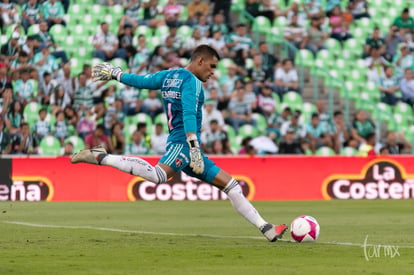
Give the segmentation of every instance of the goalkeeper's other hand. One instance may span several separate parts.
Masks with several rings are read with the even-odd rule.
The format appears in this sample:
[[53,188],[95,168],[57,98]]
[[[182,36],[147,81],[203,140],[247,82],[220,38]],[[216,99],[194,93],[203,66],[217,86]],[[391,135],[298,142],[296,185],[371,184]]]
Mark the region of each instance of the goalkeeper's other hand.
[[199,174],[203,173],[204,169],[204,161],[201,152],[201,151],[196,134],[192,134],[187,137],[187,141],[189,145],[190,149],[190,166],[192,169],[194,173]]
[[106,63],[102,63],[93,65],[92,71],[93,81],[108,81],[114,79],[118,81],[120,81],[121,77],[123,73],[122,69],[119,67],[113,67],[113,65],[105,62]]

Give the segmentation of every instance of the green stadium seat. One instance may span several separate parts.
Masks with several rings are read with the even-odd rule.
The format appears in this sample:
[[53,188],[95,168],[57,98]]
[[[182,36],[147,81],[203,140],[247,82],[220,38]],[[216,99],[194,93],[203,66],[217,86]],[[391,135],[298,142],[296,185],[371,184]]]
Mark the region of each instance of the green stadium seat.
[[261,16],[256,16],[254,20],[252,26],[252,31],[255,33],[263,34],[267,34],[272,31],[271,30],[272,25],[270,21],[267,17]]
[[27,35],[30,35],[28,36],[36,34],[40,32],[39,25],[40,24],[34,24],[32,25],[28,28]]
[[290,92],[285,93],[282,98],[282,102],[286,104],[293,110],[301,110],[303,105],[303,101],[302,97],[299,93],[292,91],[288,91]]
[[260,135],[261,134],[265,134],[266,133],[267,125],[267,121],[263,114],[257,113],[252,113],[252,119],[255,120],[256,124],[256,127]]
[[234,12],[239,12],[243,11],[245,6],[244,2],[246,1],[242,0],[232,0],[231,7],[231,11]]
[[111,63],[116,67],[120,67],[125,71],[129,70],[128,69],[128,65],[126,61],[127,60],[125,60],[121,58],[115,58],[111,60]]
[[191,36],[193,32],[193,28],[189,27],[191,26],[185,25],[180,26],[177,30],[177,35],[178,35],[184,39],[184,40],[190,37],[191,37]]
[[28,102],[24,108],[24,109],[23,113],[25,121],[31,126],[39,119],[38,111],[43,107],[38,103],[36,102]]
[[137,27],[135,31],[135,36],[137,36],[137,37],[142,34],[143,35],[147,38],[148,38],[152,37],[153,33],[152,29],[150,27],[143,25],[141,25]]
[[67,144],[65,143],[71,142],[74,146],[74,152],[76,152],[85,149],[85,145],[83,139],[78,136],[74,135],[73,136],[69,136],[69,137],[65,139],[64,143]]
[[281,44],[283,41],[283,31],[281,27],[279,27],[273,26],[270,31],[266,36],[266,40],[268,43],[275,44]]
[[313,66],[315,61],[313,53],[309,50],[305,49],[301,49],[296,53],[295,58],[295,65],[301,66],[302,65],[305,67],[311,67]]
[[289,24],[288,19],[284,16],[279,16],[275,18],[273,22],[273,26],[282,29]]
[[236,133],[234,129],[231,125],[227,124],[226,123],[223,127],[223,132],[224,130],[227,134],[228,139],[231,140],[235,138],[236,137]]
[[331,53],[338,55],[339,55],[342,49],[342,47],[339,41],[333,38],[329,38],[325,40],[325,45]]
[[309,122],[313,113],[317,112],[317,110],[316,106],[312,103],[308,102],[304,102],[301,109],[303,118],[305,123]]
[[157,115],[154,119],[154,124],[161,123],[164,125],[164,131],[168,133],[169,130],[168,123],[165,113],[161,113]]
[[332,156],[336,155],[335,151],[331,148],[326,146],[321,146],[323,147],[318,148],[315,153],[315,155],[320,156]]
[[155,36],[156,36],[161,39],[162,39],[169,34],[169,27],[167,26],[158,26],[160,27],[156,28],[155,32]]
[[352,147],[345,147],[341,149],[340,154],[340,155],[345,156],[358,156],[358,150]]
[[403,102],[399,102],[394,106],[393,111],[393,113],[396,114],[400,114],[406,117],[409,122],[413,122],[414,120],[412,107],[408,104]]
[[240,126],[237,133],[238,135],[239,136],[244,138],[250,136],[250,137],[254,137],[258,136],[259,132],[255,127],[249,124],[245,124],[245,125]]
[[39,145],[39,153],[40,155],[49,156],[58,156],[62,154],[62,150],[60,142],[56,137],[52,136],[45,136],[41,141]]

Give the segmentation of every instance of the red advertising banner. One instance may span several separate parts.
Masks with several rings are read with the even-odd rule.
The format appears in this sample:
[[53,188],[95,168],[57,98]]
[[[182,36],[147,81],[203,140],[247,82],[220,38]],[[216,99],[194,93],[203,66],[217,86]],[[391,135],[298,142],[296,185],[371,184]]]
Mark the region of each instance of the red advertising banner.
[[[326,157],[276,156],[274,157],[212,157],[218,166],[224,169],[238,179],[246,196],[251,200],[319,200],[342,199],[414,199],[414,158],[410,156],[380,157]],[[201,182],[182,173],[178,175],[165,184],[157,185],[113,168],[86,164],[71,164],[68,157],[46,158],[28,158],[0,159],[0,200],[24,200],[35,201],[39,200],[58,201],[114,201],[137,200],[217,200],[226,199],[225,194],[208,184]],[[154,165],[157,161],[158,157],[149,157],[145,159]]]

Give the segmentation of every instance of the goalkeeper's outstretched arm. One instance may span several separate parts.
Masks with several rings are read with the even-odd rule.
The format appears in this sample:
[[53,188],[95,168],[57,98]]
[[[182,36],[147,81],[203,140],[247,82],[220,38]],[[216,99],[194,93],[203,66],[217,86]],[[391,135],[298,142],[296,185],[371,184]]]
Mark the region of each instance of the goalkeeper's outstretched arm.
[[124,73],[120,67],[113,67],[113,65],[109,63],[101,63],[93,66],[93,77],[94,81],[101,81],[116,80],[126,85],[138,88],[156,90],[161,89],[164,77],[166,71],[162,71],[152,74],[143,75],[139,75]]

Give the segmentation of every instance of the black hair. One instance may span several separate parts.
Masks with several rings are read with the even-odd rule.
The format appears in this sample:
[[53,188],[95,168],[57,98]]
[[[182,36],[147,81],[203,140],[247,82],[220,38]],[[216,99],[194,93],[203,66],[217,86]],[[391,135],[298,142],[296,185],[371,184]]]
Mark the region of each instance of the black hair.
[[199,45],[193,52],[191,58],[191,60],[194,60],[198,58],[198,57],[211,58],[216,57],[218,61],[219,59],[220,61],[220,57],[217,51],[212,47],[208,45],[204,44],[203,45]]

